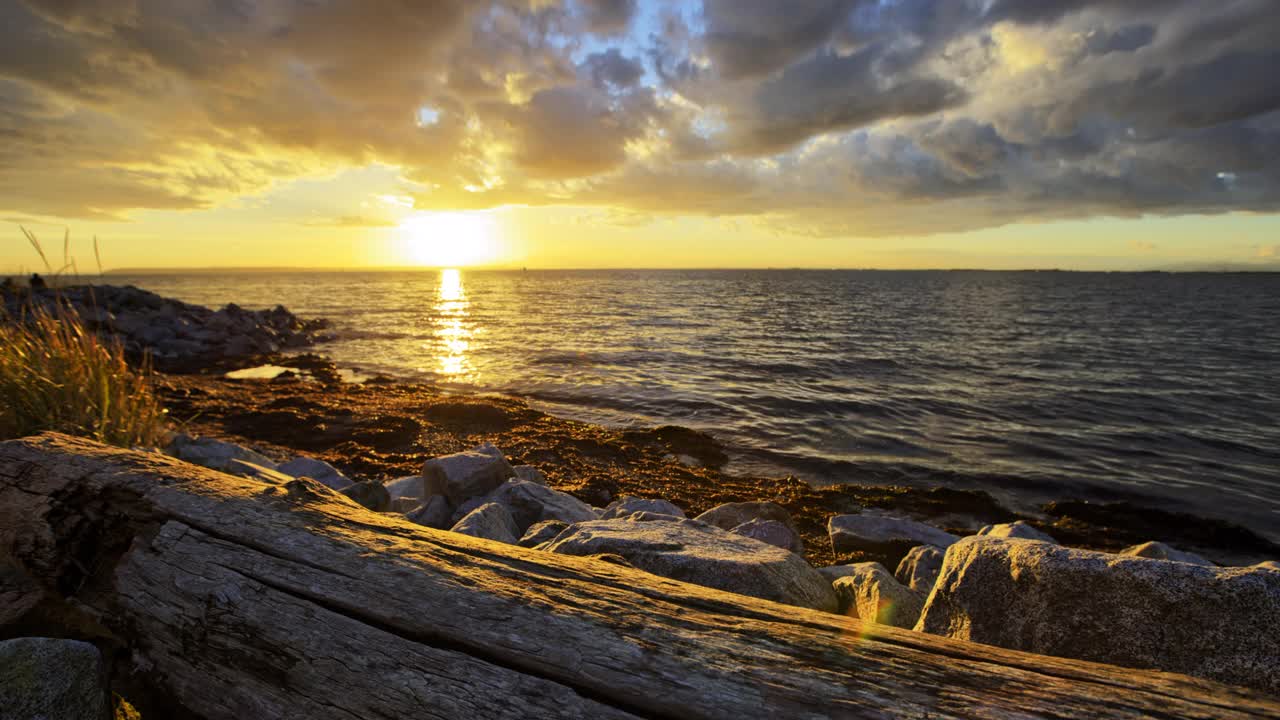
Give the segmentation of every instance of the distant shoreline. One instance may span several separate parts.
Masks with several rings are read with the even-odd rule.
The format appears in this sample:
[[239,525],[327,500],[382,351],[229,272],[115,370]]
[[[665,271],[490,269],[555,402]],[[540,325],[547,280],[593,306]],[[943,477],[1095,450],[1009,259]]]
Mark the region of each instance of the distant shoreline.
[[[1193,268],[1173,268],[1138,270],[1085,270],[1050,268],[999,269],[995,268],[835,268],[813,267],[671,268],[593,268],[526,268],[503,266],[480,266],[458,268],[470,272],[583,272],[856,272],[895,273],[936,273],[940,272],[999,273],[1015,274],[1024,273],[1100,274],[1113,275],[1180,274],[1280,274],[1280,263],[1261,267],[1231,266]],[[126,268],[107,270],[102,276],[185,274],[189,275],[303,273],[351,274],[356,273],[431,273],[450,268],[415,266],[362,267],[352,268],[324,267],[283,267],[141,268]]]

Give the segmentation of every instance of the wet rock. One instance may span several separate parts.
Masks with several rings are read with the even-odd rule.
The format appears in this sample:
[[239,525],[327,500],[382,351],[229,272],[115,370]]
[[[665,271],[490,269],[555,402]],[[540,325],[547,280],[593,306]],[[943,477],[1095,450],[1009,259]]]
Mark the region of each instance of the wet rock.
[[903,557],[894,574],[897,580],[912,590],[927,595],[932,589],[940,573],[945,553],[942,549],[931,545],[921,545],[913,548]]
[[519,530],[517,537],[537,522],[550,520],[557,520],[570,524],[596,519],[595,513],[589,505],[568,494],[529,481],[513,480],[501,485],[485,496],[487,501],[501,504],[509,510]]
[[646,499],[629,496],[623,496],[609,504],[600,515],[600,519],[608,519],[626,516],[636,512],[644,511],[683,518],[685,514],[680,508],[665,500],[659,499]]
[[803,556],[803,541],[799,536],[784,524],[775,520],[752,519],[731,529],[730,532],[752,538]]
[[1020,520],[1015,522],[985,526],[976,535],[1003,538],[1015,538],[1040,541],[1058,544],[1055,538]]
[[453,504],[457,505],[470,498],[484,495],[500,485],[515,474],[513,469],[500,453],[494,454],[495,449],[490,445],[476,450],[433,458],[425,463],[422,475],[425,480],[425,493],[445,495]]
[[18,720],[102,720],[108,716],[109,698],[101,653],[91,644],[73,640],[42,638],[17,638],[0,642],[0,717]]
[[423,476],[407,476],[389,481],[384,484],[392,500],[407,498],[424,499],[427,495]]
[[1166,560],[1204,566],[1216,566],[1212,562],[1196,554],[1182,551],[1160,542],[1153,541],[1130,547],[1120,551],[1119,555]]
[[389,509],[391,499],[386,489],[381,483],[365,481],[357,483],[337,491],[373,512],[383,512]]
[[547,484],[546,476],[543,472],[534,466],[526,465],[513,465],[514,477],[518,479],[543,485]]
[[948,548],[941,573],[916,630],[1019,650],[1125,666],[1177,672],[1275,693],[1280,692],[1280,675],[1274,671],[1280,651],[1280,573],[1259,568],[1219,568],[1073,549],[1027,540],[972,537]]
[[261,467],[274,470],[278,465],[262,454],[232,443],[209,438],[199,438],[180,433],[174,436],[164,451],[168,454],[190,463],[233,474],[244,474],[243,469],[238,467],[233,461],[239,460]]
[[550,541],[557,537],[562,531],[569,527],[567,523],[556,520],[549,520],[536,523],[530,527],[520,539],[518,544],[527,548],[534,548]]
[[635,567],[668,578],[779,602],[831,612],[837,608],[836,594],[827,580],[794,553],[696,521],[680,520],[638,522],[626,518],[583,522],[570,526],[542,549],[552,552],[581,556],[605,554],[619,555]]
[[699,515],[695,519],[729,531],[752,520],[773,521],[781,523],[794,534],[797,543],[789,549],[798,554],[803,554],[803,544],[800,538],[800,534],[788,512],[780,506],[771,502],[757,501],[727,503],[714,507]]
[[445,497],[437,495],[429,498],[416,509],[406,514],[407,519],[417,524],[441,530],[449,528],[453,523],[451,523],[452,509]]
[[920,616],[925,596],[898,582],[879,562],[853,564],[851,573],[834,581],[833,587],[840,601],[840,612],[867,621],[909,629],[915,625]]
[[828,520],[828,531],[833,549],[837,554],[860,551],[876,551],[892,543],[928,544],[946,548],[958,540],[956,536],[920,522],[901,518],[868,514],[835,515]]
[[486,503],[468,514],[452,528],[452,532],[509,544],[517,544],[519,532],[511,515],[504,506],[497,503]]
[[287,462],[276,468],[281,472],[294,477],[309,477],[335,490],[341,490],[355,483],[328,463],[317,459],[301,456]]

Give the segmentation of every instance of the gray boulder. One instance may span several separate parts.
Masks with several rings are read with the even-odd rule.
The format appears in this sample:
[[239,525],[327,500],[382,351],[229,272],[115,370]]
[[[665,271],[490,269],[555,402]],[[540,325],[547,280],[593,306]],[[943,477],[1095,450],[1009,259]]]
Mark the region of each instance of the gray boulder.
[[796,541],[789,549],[797,554],[803,555],[804,550],[800,534],[789,513],[783,508],[775,503],[764,501],[723,503],[694,518],[725,530],[731,530],[752,520],[779,522],[792,532]]
[[817,568],[815,569],[832,583],[843,577],[847,577],[856,573],[857,564],[847,564],[845,565],[836,565]]
[[731,529],[730,532],[759,540],[774,546],[802,555],[804,548],[802,539],[792,530],[782,523],[775,520],[752,519]]
[[526,465],[515,465],[513,468],[515,478],[543,485],[547,484],[546,476],[543,472],[534,466]]
[[947,551],[941,573],[915,630],[1019,650],[1137,668],[1157,668],[1280,694],[1280,674],[1275,672],[1280,655],[1280,574],[1262,568],[1221,568],[1065,548],[1028,540],[973,537],[952,545]]
[[489,501],[486,496],[479,496],[465,500],[452,510],[450,525],[455,524],[472,511]]
[[1120,555],[1172,561],[1204,566],[1215,567],[1214,563],[1196,554],[1179,550],[1162,542],[1153,541],[1130,547],[1119,552]]
[[417,509],[422,506],[423,502],[421,498],[416,498],[400,497],[391,499],[388,511],[401,514],[407,514]]
[[519,530],[516,534],[519,536],[535,523],[548,520],[557,520],[570,524],[597,519],[594,510],[587,504],[568,494],[528,481],[512,480],[497,487],[486,496],[486,501],[500,503],[509,510]]
[[264,466],[238,459],[230,459],[225,472],[272,485],[282,485],[293,481],[297,478]]
[[472,511],[452,528],[452,532],[509,544],[517,544],[519,533],[514,521],[505,507],[497,503],[487,503]]
[[1054,538],[1023,521],[1019,520],[1012,523],[1007,523],[985,526],[976,535],[1003,538],[1013,538],[1033,540],[1058,544]]
[[877,551],[890,544],[909,543],[913,545],[929,544],[945,548],[958,540],[956,536],[920,522],[902,518],[867,514],[836,515],[829,519],[828,530],[833,549],[837,554],[860,551]]
[[101,654],[94,645],[81,641],[47,638],[18,638],[0,642],[0,717],[18,720],[101,720],[110,716],[107,680]]
[[277,467],[278,471],[294,477],[309,477],[335,490],[341,490],[352,485],[354,481],[344,475],[329,463],[313,458],[302,456],[289,461]]
[[552,552],[580,556],[607,554],[621,556],[633,566],[654,574],[690,583],[778,602],[832,612],[837,609],[838,603],[830,582],[795,554],[743,536],[733,534],[702,522],[687,520],[658,520],[638,522],[627,519],[585,521],[572,525],[542,549]]
[[427,497],[424,478],[420,476],[406,476],[383,483],[393,501],[400,498],[413,498],[422,499]]
[[528,529],[518,543],[521,547],[534,548],[552,540],[570,525],[558,520],[549,520],[536,523]]
[[429,498],[416,509],[406,514],[407,519],[417,524],[436,529],[448,529],[452,524],[451,519],[453,511],[445,497],[437,495]]
[[912,548],[900,562],[894,574],[897,580],[914,591],[927,595],[932,589],[940,573],[944,557],[944,551],[933,545],[922,545]]
[[665,500],[659,499],[647,499],[630,496],[622,496],[608,505],[600,515],[599,519],[609,519],[627,516],[636,512],[648,512],[684,518],[685,514],[680,508]]
[[381,483],[367,481],[354,484],[337,491],[373,512],[384,512],[388,510],[390,505],[390,497],[386,489]]
[[879,562],[852,564],[853,572],[834,581],[833,587],[840,601],[840,612],[867,621],[909,629],[915,625],[920,616],[924,600],[923,595],[899,583]]
[[247,448],[232,443],[209,438],[198,438],[183,434],[176,434],[164,451],[168,454],[190,463],[206,467],[231,474],[244,474],[244,470],[232,462],[237,460],[273,470],[277,468],[277,464],[263,455]]
[[513,469],[495,448],[488,444],[477,450],[434,458],[425,463],[422,475],[425,480],[425,495],[444,494],[455,506],[470,498],[484,495],[500,485],[515,474]]

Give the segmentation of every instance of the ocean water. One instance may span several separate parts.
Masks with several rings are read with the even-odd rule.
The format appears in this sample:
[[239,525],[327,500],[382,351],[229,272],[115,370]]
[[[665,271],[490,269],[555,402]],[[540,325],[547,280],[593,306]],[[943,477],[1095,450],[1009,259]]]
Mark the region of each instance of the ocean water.
[[728,448],[736,471],[797,475],[815,483],[938,484],[985,489],[1019,507],[1055,498],[1123,499],[1236,520],[1275,538],[1280,536],[1280,274],[1122,274],[1038,272],[714,271],[461,271],[388,273],[271,273],[116,276],[111,279],[211,307],[233,302],[252,309],[282,304],[303,316],[330,318],[337,340],[320,348],[341,365],[429,382],[450,390],[514,394],[561,416],[611,425],[677,424],[709,431]]

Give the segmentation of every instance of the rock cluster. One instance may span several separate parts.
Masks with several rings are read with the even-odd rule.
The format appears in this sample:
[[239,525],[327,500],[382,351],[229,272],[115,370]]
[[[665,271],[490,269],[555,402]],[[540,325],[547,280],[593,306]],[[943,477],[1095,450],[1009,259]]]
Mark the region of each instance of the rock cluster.
[[837,554],[907,547],[894,573],[875,561],[815,569],[802,558],[803,546],[788,511],[771,502],[724,503],[690,520],[682,509],[663,499],[620,497],[601,510],[546,485],[542,474],[530,466],[512,466],[493,445],[426,460],[421,474],[380,483],[356,481],[321,461],[302,457],[277,465],[260,453],[219,441],[178,436],[167,451],[191,461],[272,483],[305,474],[372,510],[398,512],[418,525],[547,552],[600,557],[672,579],[822,611],[841,612],[870,622],[1039,653],[1180,672],[1280,693],[1273,670],[1280,656],[1280,573],[1273,562],[1246,568],[1218,568],[1203,558],[1154,542],[1110,554],[1068,549],[1025,521],[989,526],[965,538],[910,519],[869,512],[830,517],[830,540]]
[[96,285],[74,287],[5,298],[10,316],[20,317],[24,308],[18,303],[30,301],[51,308],[60,301],[74,309],[88,327],[103,335],[117,337],[127,352],[138,356],[148,352],[162,369],[181,369],[209,361],[271,353],[290,348],[306,347],[323,338],[321,331],[327,326],[324,320],[302,320],[280,305],[270,310],[249,311],[232,304],[216,310],[168,298],[131,286]]

